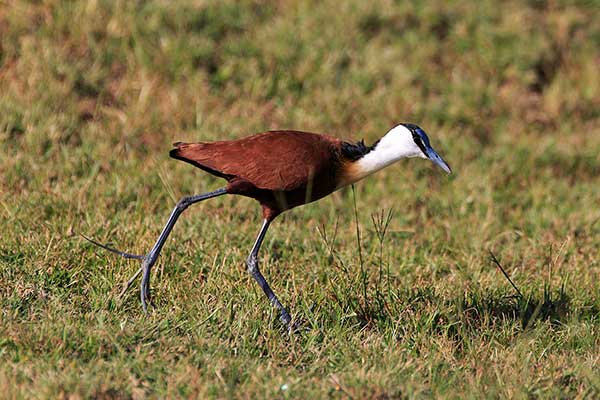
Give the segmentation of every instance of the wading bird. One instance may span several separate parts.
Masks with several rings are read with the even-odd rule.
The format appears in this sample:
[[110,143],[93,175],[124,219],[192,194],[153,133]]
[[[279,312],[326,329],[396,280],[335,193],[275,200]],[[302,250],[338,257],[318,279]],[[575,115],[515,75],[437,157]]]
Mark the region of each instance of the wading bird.
[[246,196],[257,200],[262,207],[264,221],[246,262],[248,271],[258,283],[271,303],[279,309],[281,322],[291,327],[291,316],[280,302],[259,270],[258,253],[270,223],[282,212],[320,199],[343,187],[351,184],[403,158],[416,157],[427,158],[450,174],[451,168],[433,149],[425,132],[417,125],[404,123],[395,127],[371,146],[366,146],[362,140],[356,143],[347,142],[331,136],[297,131],[272,131],[258,134],[237,140],[193,143],[176,142],[169,156],[186,162],[227,181],[226,186],[211,192],[182,198],[176,205],[155,244],[146,255],[137,255],[123,252],[86,238],[97,245],[126,258],[141,259],[142,266],[127,283],[122,294],[143,271],[140,294],[143,308],[147,313],[147,302],[150,297],[150,273],[168,236],[182,212],[191,205],[207,199],[227,194]]

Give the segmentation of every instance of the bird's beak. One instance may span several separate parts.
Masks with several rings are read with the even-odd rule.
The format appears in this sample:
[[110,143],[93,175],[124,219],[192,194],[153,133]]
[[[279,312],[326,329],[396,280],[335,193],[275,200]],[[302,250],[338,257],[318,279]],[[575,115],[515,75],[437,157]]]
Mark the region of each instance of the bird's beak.
[[447,173],[449,174],[453,172],[452,171],[450,167],[433,149],[433,148],[430,147],[426,149],[426,154],[431,161],[437,165]]

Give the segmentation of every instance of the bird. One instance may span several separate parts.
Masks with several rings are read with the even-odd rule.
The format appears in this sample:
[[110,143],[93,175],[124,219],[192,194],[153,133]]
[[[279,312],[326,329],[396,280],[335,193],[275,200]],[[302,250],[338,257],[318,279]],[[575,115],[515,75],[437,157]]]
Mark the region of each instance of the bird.
[[258,255],[268,229],[274,219],[283,212],[318,200],[342,188],[352,184],[404,158],[421,158],[428,159],[448,174],[452,172],[450,167],[431,146],[429,138],[422,128],[412,123],[400,123],[392,128],[382,137],[370,146],[365,145],[364,140],[356,142],[346,141],[330,135],[291,130],[269,131],[234,140],[190,143],[176,142],[169,154],[172,158],[186,162],[226,181],[225,186],[210,192],[184,197],[178,201],[154,245],[147,254],[141,255],[124,252],[84,236],[88,240],[94,244],[123,257],[142,260],[141,268],[125,283],[121,296],[142,273],[140,297],[144,313],[148,312],[147,305],[150,300],[150,274],[168,237],[181,214],[191,205],[209,199],[225,195],[237,195],[256,199],[262,208],[262,225],[246,260],[247,271],[258,284],[272,305],[278,309],[280,320],[288,327],[293,326],[291,316],[275,294],[260,270]]

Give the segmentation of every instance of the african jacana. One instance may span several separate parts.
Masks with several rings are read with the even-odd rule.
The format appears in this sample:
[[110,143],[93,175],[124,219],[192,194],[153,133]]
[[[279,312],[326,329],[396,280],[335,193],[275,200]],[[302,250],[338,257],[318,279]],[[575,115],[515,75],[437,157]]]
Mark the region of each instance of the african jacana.
[[142,259],[142,266],[127,283],[123,293],[143,270],[140,295],[144,311],[146,313],[150,290],[149,284],[151,268],[155,263],[166,240],[181,213],[192,204],[226,194],[240,195],[256,199],[262,207],[264,220],[246,263],[249,272],[258,283],[270,301],[279,309],[281,321],[290,327],[291,317],[275,295],[259,269],[257,256],[267,230],[274,218],[286,210],[320,199],[341,188],[351,184],[403,158],[414,157],[427,158],[450,174],[451,168],[433,149],[425,132],[417,125],[404,123],[395,127],[372,146],[366,146],[363,141],[351,143],[326,135],[296,131],[272,131],[258,134],[237,140],[193,143],[176,143],[169,156],[189,163],[226,180],[226,186],[211,192],[182,198],[174,208],[158,239],[147,255],[138,255],[125,253],[89,239],[95,244],[124,257]]

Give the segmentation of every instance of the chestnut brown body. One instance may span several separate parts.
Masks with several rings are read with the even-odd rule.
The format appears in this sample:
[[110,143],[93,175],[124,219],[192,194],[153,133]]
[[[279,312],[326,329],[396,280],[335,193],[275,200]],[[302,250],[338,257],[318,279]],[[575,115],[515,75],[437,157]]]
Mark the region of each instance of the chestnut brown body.
[[337,138],[325,135],[296,131],[271,131],[236,140],[192,143],[175,143],[175,148],[170,153],[171,157],[187,162],[228,181],[226,188],[228,193],[245,196],[256,199],[261,204],[265,218],[271,220],[284,211],[322,198],[336,190],[343,179],[345,167],[350,161],[343,149],[344,142]]

